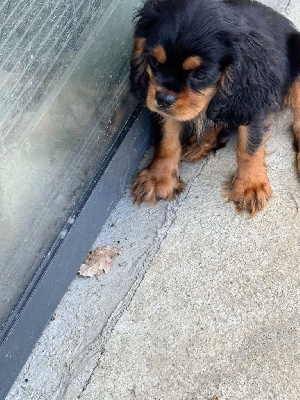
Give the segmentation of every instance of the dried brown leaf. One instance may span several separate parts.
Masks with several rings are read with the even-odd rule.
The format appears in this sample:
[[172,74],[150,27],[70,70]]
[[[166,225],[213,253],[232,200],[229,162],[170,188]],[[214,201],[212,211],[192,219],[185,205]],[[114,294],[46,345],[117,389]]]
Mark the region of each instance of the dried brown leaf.
[[102,246],[104,247],[99,247],[89,252],[83,264],[80,266],[79,273],[80,276],[89,277],[98,276],[104,271],[106,275],[109,273],[113,265],[114,258],[118,255],[121,254],[122,250],[118,248],[111,248],[107,246]]

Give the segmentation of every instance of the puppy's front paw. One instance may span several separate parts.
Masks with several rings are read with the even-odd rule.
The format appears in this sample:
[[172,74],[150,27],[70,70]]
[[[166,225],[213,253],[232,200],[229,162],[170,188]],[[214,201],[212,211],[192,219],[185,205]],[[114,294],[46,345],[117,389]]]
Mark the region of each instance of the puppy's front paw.
[[174,199],[177,195],[183,191],[185,186],[183,181],[177,176],[177,171],[171,172],[161,172],[150,168],[145,169],[139,174],[134,183],[132,189],[132,193],[134,197],[134,202],[139,205],[144,202],[147,202],[154,206],[159,200],[166,200],[170,201]]
[[224,185],[224,196],[228,198],[229,201],[233,201],[236,205],[238,211],[248,211],[251,217],[255,215],[259,211],[260,211],[266,206],[268,201],[272,196],[272,190],[266,173],[256,177],[236,177],[234,178]]

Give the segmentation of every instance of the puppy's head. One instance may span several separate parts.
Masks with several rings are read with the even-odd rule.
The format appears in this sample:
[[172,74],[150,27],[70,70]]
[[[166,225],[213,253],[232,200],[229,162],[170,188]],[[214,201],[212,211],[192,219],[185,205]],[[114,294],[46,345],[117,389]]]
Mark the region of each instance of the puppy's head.
[[222,11],[219,4],[211,1],[175,0],[151,0],[146,2],[142,10],[138,13],[135,34],[135,43],[131,63],[131,88],[133,92],[143,99],[149,109],[160,114],[170,116],[181,121],[191,120],[206,109],[220,86],[224,72],[231,56],[228,51],[229,35],[222,29]]
[[135,43],[131,63],[131,91],[144,100],[149,109],[165,116],[170,116],[181,121],[191,120],[204,111],[209,119],[242,125],[250,123],[254,116],[278,103],[280,95],[279,90],[282,80],[281,71],[285,68],[278,68],[279,58],[266,37],[268,33],[262,33],[251,29],[228,2],[205,0],[147,0],[144,6],[136,15]]

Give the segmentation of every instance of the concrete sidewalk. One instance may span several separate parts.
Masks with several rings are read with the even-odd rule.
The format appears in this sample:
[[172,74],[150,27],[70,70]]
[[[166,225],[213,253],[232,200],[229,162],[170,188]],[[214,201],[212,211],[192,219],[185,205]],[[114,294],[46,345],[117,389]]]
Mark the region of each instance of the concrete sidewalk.
[[[181,178],[187,182],[187,190],[173,203],[160,203],[154,208],[134,206],[128,192],[119,202],[95,244],[120,247],[124,250],[117,259],[109,275],[90,279],[76,278],[44,332],[6,400],[76,400],[146,400],[209,400],[216,396],[221,400],[298,400],[300,395],[300,276],[299,272],[300,212],[300,183],[297,175],[292,140],[290,111],[286,111],[277,117],[274,126],[274,133],[267,146],[268,173],[274,194],[265,210],[252,219],[235,211],[234,205],[221,198],[221,185],[236,169],[235,137],[226,147],[202,163],[181,165]],[[284,12],[300,27],[300,4],[295,0],[271,3]]]

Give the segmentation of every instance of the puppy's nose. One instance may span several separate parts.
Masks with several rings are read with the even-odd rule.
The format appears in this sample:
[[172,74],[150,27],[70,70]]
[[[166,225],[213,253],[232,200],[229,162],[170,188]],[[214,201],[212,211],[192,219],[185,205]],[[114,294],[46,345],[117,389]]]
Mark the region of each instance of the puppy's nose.
[[168,108],[174,106],[176,102],[176,97],[170,94],[158,91],[157,90],[155,97],[157,103],[159,107],[166,108]]

